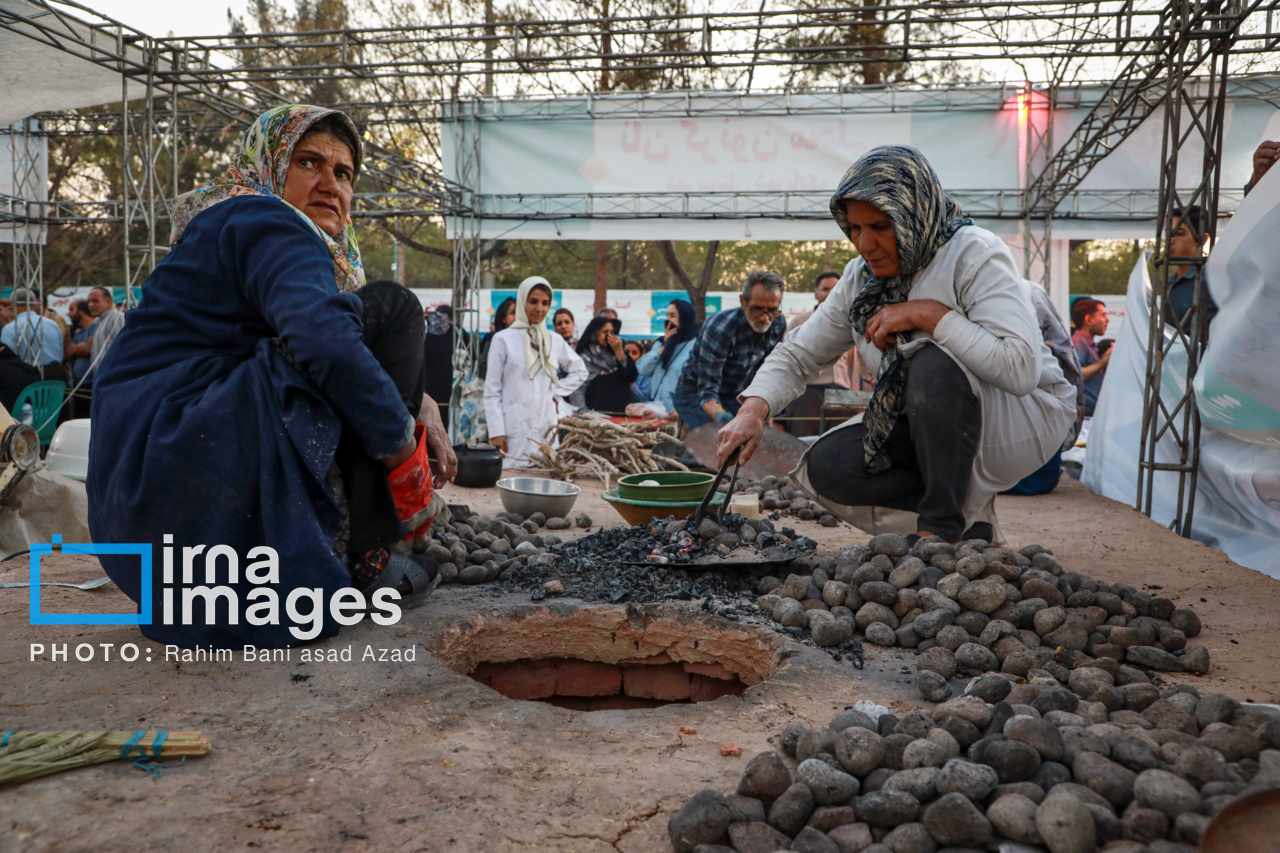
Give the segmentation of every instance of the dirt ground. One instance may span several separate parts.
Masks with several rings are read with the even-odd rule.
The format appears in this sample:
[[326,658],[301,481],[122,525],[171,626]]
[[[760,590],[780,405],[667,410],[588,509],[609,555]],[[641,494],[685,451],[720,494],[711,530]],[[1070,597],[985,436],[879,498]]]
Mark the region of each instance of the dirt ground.
[[[0,591],[0,729],[170,730],[203,732],[214,743],[214,752],[153,779],[123,761],[57,774],[0,793],[0,851],[106,851],[270,848],[294,851],[667,851],[665,827],[672,810],[701,788],[731,789],[749,758],[794,719],[820,725],[858,699],[872,699],[897,710],[920,703],[906,673],[912,653],[868,647],[867,667],[861,672],[796,644],[783,643],[778,674],[737,697],[645,710],[580,713],[537,702],[512,701],[445,667],[428,651],[460,624],[534,606],[524,598],[497,595],[491,587],[450,587],[391,627],[362,622],[320,648],[353,651],[351,663],[302,663],[297,648],[288,662],[177,662],[131,627],[30,627],[25,588]],[[998,511],[1013,543],[1050,546],[1068,569],[1156,590],[1201,614],[1214,669],[1195,686],[1261,702],[1280,702],[1280,650],[1275,642],[1280,581],[1234,564],[1219,552],[1180,538],[1137,513],[1066,478],[1055,494],[1034,498],[1002,498]],[[139,660],[78,661],[30,660],[30,643],[138,644]],[[130,604],[113,586],[87,593],[54,588],[43,592],[47,611],[127,612]],[[43,580],[86,581],[102,573],[90,558],[58,556],[42,560]],[[826,547],[866,541],[859,530],[794,523]],[[601,525],[621,521],[598,497],[599,484],[587,484],[577,507]],[[500,507],[496,492],[448,488],[449,499],[489,513]],[[414,650],[414,661],[360,660],[365,648]],[[0,582],[26,580],[26,560],[0,564]],[[719,747],[728,740],[741,746],[741,757],[722,757]]]

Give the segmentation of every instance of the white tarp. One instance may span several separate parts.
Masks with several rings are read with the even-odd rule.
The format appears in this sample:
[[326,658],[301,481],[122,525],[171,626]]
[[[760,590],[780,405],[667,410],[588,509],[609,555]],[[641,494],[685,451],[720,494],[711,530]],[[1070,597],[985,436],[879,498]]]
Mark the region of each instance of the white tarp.
[[28,474],[19,482],[14,491],[0,508],[0,553],[10,554],[30,547],[32,543],[49,542],[53,534],[61,534],[67,542],[92,542],[87,523],[87,498],[84,484],[70,479],[41,466],[38,470]]
[[[0,211],[20,217],[43,217],[46,212],[42,205],[28,206],[17,200],[45,203],[48,199],[48,147],[47,138],[33,134],[24,135],[0,134],[0,196],[14,197],[0,202]],[[11,222],[0,222],[0,243],[27,242],[45,243],[48,227],[38,224],[15,225]],[[27,166],[28,175],[18,174]],[[15,169],[15,152],[19,155]],[[27,149],[23,157],[23,145]],[[37,122],[31,121],[33,127]]]
[[[1191,536],[1225,553],[1237,563],[1280,578],[1280,448],[1269,425],[1274,422],[1276,401],[1280,399],[1279,345],[1272,325],[1280,312],[1280,242],[1275,236],[1280,228],[1280,173],[1261,183],[1225,230],[1209,264],[1210,285],[1220,308],[1198,380],[1203,425]],[[1098,493],[1132,506],[1136,498],[1150,293],[1146,254],[1131,274],[1126,303],[1127,321],[1118,335],[1090,431],[1082,481]],[[1156,471],[1152,493],[1152,519],[1167,524],[1175,512],[1177,474]],[[1175,344],[1163,364],[1162,389],[1170,409],[1185,383],[1186,359],[1182,344]],[[1157,462],[1177,462],[1176,448],[1168,435],[1157,445]]]
[[[56,16],[24,0],[0,0],[0,13],[8,26],[0,31],[0,126],[6,126],[39,112],[74,109],[122,101],[123,79],[121,72],[79,57],[48,43],[51,39],[73,45],[95,45],[104,54],[118,54],[116,35],[108,28],[96,28],[68,14],[71,10],[62,7]],[[145,96],[145,85],[130,82],[130,99]],[[135,47],[125,48],[139,62],[144,62],[142,52]]]
[[1214,320],[1211,345],[1194,382],[1203,424],[1245,442],[1280,451],[1280,338],[1275,327],[1280,316],[1280,168],[1269,174],[1243,203],[1210,258],[1207,275],[1220,312]]

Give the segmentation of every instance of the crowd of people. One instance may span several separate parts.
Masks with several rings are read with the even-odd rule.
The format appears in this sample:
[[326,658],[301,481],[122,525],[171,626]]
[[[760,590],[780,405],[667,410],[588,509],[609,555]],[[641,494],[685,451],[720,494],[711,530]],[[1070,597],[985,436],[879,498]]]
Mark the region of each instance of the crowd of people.
[[[554,434],[556,421],[583,408],[618,417],[639,401],[691,430],[710,425],[718,434],[720,462],[750,459],[775,418],[809,422],[816,403],[833,387],[869,392],[865,413],[819,435],[814,429],[795,477],[831,511],[864,527],[868,510],[906,513],[914,536],[1002,540],[993,498],[1006,490],[1036,493],[1056,484],[1062,447],[1072,441],[1107,369],[1105,305],[1096,299],[1076,302],[1070,334],[1039,287],[1024,279],[1006,243],[965,216],[921,152],[905,146],[875,147],[850,166],[829,201],[833,222],[858,252],[842,271],[822,270],[814,280],[814,308],[787,323],[781,307],[787,284],[775,271],[753,270],[742,281],[737,305],[700,320],[688,300],[671,301],[656,341],[628,340],[616,312],[604,307],[581,328],[545,277],[530,276],[495,311],[489,332],[479,343],[457,328],[449,305],[423,312],[415,294],[393,281],[366,282],[349,210],[362,160],[361,138],[347,115],[324,108],[292,104],[267,111],[246,132],[227,172],[174,201],[173,246],[143,287],[146,297],[125,323],[104,290],[72,309],[73,328],[62,329],[25,291],[14,292],[13,316],[0,331],[0,380],[11,362],[93,385],[94,442],[112,451],[90,455],[87,488],[94,541],[150,543],[157,549],[215,542],[244,554],[269,545],[279,557],[281,593],[305,587],[332,597],[350,586],[369,594],[394,589],[403,608],[420,604],[440,580],[431,555],[409,553],[404,543],[427,531],[442,503],[433,486],[452,478],[457,462],[441,413],[465,386],[478,389],[485,437],[517,467]],[[1205,339],[1216,307],[1195,261],[1206,225],[1193,207],[1174,217],[1169,322]],[[291,645],[296,641],[279,623],[237,623],[218,600],[206,600],[190,625],[145,625],[147,637],[184,646]],[[107,572],[127,595],[160,608],[159,587],[145,591],[127,555],[101,555]],[[1258,149],[1252,186],[1280,155],[1277,145]],[[458,354],[473,345],[481,354],[473,376],[457,376],[471,361]],[[309,641],[335,634],[340,623],[326,618]]]
[[87,298],[71,302],[66,319],[54,310],[44,308],[38,295],[28,288],[16,288],[8,299],[0,299],[0,319],[4,320],[0,333],[0,404],[11,412],[23,390],[38,382],[61,381],[66,383],[68,392],[76,391],[76,399],[66,407],[64,416],[89,417],[88,402],[97,367],[124,324],[125,310],[116,307],[111,290],[102,286],[91,288]]

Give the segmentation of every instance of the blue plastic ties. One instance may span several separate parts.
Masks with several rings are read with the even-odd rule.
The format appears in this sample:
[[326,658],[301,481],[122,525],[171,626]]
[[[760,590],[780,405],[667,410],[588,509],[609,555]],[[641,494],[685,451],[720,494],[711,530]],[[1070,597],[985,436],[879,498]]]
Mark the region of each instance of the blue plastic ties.
[[184,766],[187,756],[182,756],[180,761],[167,764],[155,763],[155,759],[137,759],[133,762],[133,766],[138,769],[145,771],[153,779],[157,779],[164,775],[164,770]]
[[0,748],[5,747],[8,745],[11,735],[15,733],[12,730],[4,732],[3,737],[0,737]]
[[[147,772],[151,778],[156,779],[164,775],[164,770],[177,768],[185,764],[186,756],[182,756],[180,761],[168,764],[162,764],[155,761],[162,755],[162,747],[168,736],[168,731],[157,731],[152,745],[150,758],[146,754],[141,745],[137,746],[139,758],[135,759],[132,764],[135,768]],[[129,752],[147,732],[139,732],[125,745],[120,758],[127,758]]]
[[[139,742],[146,734],[145,731],[134,732],[133,737],[128,740],[122,747],[119,758],[123,759],[128,758],[130,753]],[[139,755],[143,755],[140,745],[138,748]]]

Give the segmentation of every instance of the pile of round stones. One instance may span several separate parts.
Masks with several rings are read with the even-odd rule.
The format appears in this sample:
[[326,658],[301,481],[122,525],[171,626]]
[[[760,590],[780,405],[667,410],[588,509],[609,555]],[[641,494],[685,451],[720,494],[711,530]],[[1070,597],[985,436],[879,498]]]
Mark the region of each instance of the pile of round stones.
[[710,788],[697,794],[673,815],[667,829],[677,853],[768,853],[791,850],[807,853],[925,853],[988,850],[1063,853],[1090,853],[1097,849],[1182,853],[1195,850],[1213,816],[1237,798],[1280,785],[1280,712],[1264,706],[1244,706],[1221,694],[1201,696],[1183,684],[1161,691],[1147,683],[1140,692],[1150,703],[1129,722],[1109,722],[1104,707],[1045,674],[1019,685],[1002,675],[988,674],[973,681],[966,695],[898,717],[880,708],[870,714],[848,709],[822,728],[792,722],[777,739],[787,758],[770,750],[750,760],[735,793],[726,796]]
[[1034,669],[1044,669],[1065,682],[1071,669],[1091,663],[1111,669],[1111,683],[1095,685],[1087,698],[1105,703],[1109,711],[1124,710],[1120,687],[1129,682],[1128,671],[1149,670],[1203,674],[1209,670],[1209,652],[1202,646],[1190,647],[1187,640],[1198,635],[1202,626],[1196,613],[1126,584],[1108,584],[1065,569],[1050,551],[1034,544],[1015,551],[975,539],[952,545],[930,536],[910,545],[901,535],[885,534],[820,560],[810,573],[760,579],[758,607],[785,628],[807,630],[818,647],[837,647],[860,631],[868,643],[920,650],[918,684],[926,700],[941,701],[952,694],[948,678],[997,670],[1022,678]]
[[789,478],[770,475],[757,480],[750,478],[741,478],[735,486],[735,494],[755,494],[759,499],[761,508],[775,520],[784,515],[792,515],[803,520],[813,520],[826,527],[836,527],[840,523],[838,519],[791,482]]
[[544,526],[547,530],[563,530],[575,526],[585,529],[591,526],[593,520],[581,513],[573,521],[563,518],[547,518],[541,513],[535,513],[527,518],[511,513],[497,513],[493,518],[471,513],[466,507],[454,507],[458,511],[449,522],[436,526],[432,539],[423,542],[415,549],[431,554],[438,563],[442,583],[477,584],[497,580],[516,566],[529,564],[550,565],[555,558],[546,551],[563,541],[556,533],[539,533]]
[[[750,761],[735,794],[702,790],[670,819],[671,845],[682,853],[770,853],[784,849],[810,853],[926,853],[983,850],[1089,853],[1100,848],[1168,853],[1195,850],[1214,815],[1240,797],[1280,785],[1280,710],[1163,682],[1158,672],[1204,673],[1208,668],[1207,651],[1186,647],[1202,626],[1193,612],[1124,584],[1106,584],[1064,569],[1047,549],[1032,545],[1015,552],[974,539],[952,546],[930,537],[911,545],[901,536],[885,535],[818,561],[811,574],[761,579],[759,605],[785,626],[808,631],[819,646],[839,645],[860,629],[868,642],[919,649],[916,683],[933,708],[896,715],[863,701],[820,728],[792,722],[777,738],[781,752],[764,752]],[[952,698],[955,675],[969,676],[961,695]]]

